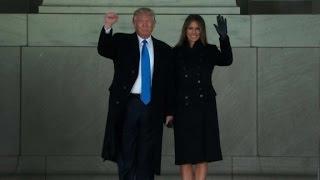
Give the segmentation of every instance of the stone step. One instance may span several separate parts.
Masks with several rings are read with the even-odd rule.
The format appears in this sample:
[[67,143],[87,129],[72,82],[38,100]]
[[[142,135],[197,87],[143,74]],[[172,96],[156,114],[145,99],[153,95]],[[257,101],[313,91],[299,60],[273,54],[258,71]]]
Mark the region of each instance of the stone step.
[[197,1],[191,0],[174,0],[176,1],[168,0],[115,0],[89,0],[91,1],[85,0],[43,0],[43,1],[42,5],[51,6],[143,6],[148,7],[165,6],[169,7],[190,6],[215,6],[219,7],[236,6],[236,0],[198,0]]
[[[73,13],[94,14],[101,14],[110,11],[114,11],[118,13],[119,14],[132,14],[139,6],[124,7],[116,6],[111,7],[109,6],[40,6],[39,9],[39,13],[64,13],[69,14]],[[162,6],[160,7],[152,7],[156,14],[173,14],[177,15],[182,14],[240,14],[240,8],[238,7],[211,7],[207,6],[205,7],[201,6],[183,7],[166,7]]]
[[155,1],[145,0],[113,0],[109,1],[101,0],[93,0],[89,1],[85,0],[44,0],[42,4],[39,8],[39,13],[87,13],[91,14],[104,13],[112,10],[117,12],[121,14],[131,14],[136,9],[140,7],[151,7],[158,14],[240,14],[240,9],[237,5],[235,0],[214,0],[216,1],[202,0],[197,1],[189,0],[178,0],[174,1],[168,0],[159,0]]
[[[117,180],[119,179],[117,175],[95,175],[79,174],[77,175],[0,175],[0,180]],[[307,176],[309,175],[303,176],[295,176],[289,175],[285,176],[273,175],[233,175],[235,176],[227,175],[210,175],[210,173],[207,177],[207,180],[271,180],[269,179],[276,180],[313,180],[317,178],[316,176]],[[156,175],[155,180],[179,180],[181,179],[179,175],[160,175],[162,176],[157,176]]]

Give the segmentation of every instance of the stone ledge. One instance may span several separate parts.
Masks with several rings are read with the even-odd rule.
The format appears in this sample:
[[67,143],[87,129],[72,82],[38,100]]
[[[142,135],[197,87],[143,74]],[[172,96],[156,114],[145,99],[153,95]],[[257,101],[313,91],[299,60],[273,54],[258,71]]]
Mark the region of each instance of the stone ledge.
[[[95,174],[89,175],[80,174],[70,175],[60,175],[56,174],[58,175],[0,175],[0,179],[3,180],[118,180],[118,176],[116,175],[93,175]],[[249,180],[247,179],[254,180],[268,180],[272,179],[281,180],[313,180],[317,178],[316,176],[292,176],[288,175],[284,176],[280,175],[233,175],[235,176],[227,175],[210,175],[210,173],[207,177],[208,180]],[[182,178],[178,175],[163,175],[159,176],[155,176],[155,180],[179,180]]]
[[[23,156],[19,158],[6,159],[0,158],[3,163],[0,167],[12,167],[5,170],[0,171],[0,177],[4,175],[117,175],[117,168],[115,163],[108,161],[103,162],[101,158],[97,156],[86,156],[82,157],[78,156],[47,156],[49,157],[41,156]],[[318,161],[317,157],[233,157],[225,157],[223,161],[209,163],[209,175],[216,175],[227,176],[231,175],[246,176],[264,175],[267,176],[317,176]],[[162,169],[161,174],[167,176],[174,176],[179,174],[179,167],[174,164],[174,156],[162,156]],[[18,168],[15,171],[14,168]]]

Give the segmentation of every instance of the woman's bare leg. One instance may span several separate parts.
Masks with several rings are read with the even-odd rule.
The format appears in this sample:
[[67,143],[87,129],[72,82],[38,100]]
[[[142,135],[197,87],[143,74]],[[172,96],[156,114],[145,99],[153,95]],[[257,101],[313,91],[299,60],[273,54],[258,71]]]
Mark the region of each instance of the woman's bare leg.
[[180,171],[181,179],[184,180],[194,180],[194,176],[193,171],[192,164],[182,164],[184,165],[180,165]]
[[205,163],[199,163],[195,165],[195,180],[206,180],[207,173],[208,169],[208,165],[207,162],[203,162]]

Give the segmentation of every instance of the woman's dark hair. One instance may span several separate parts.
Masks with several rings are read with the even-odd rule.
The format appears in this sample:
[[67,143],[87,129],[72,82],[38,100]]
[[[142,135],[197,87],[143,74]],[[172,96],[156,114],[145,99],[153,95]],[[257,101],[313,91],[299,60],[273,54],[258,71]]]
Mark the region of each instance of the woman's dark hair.
[[203,19],[200,15],[196,14],[191,14],[186,18],[182,27],[180,38],[176,46],[181,46],[186,42],[188,42],[186,34],[188,26],[193,22],[195,22],[199,25],[200,29],[200,40],[203,45],[207,45],[208,44],[207,40],[206,31],[205,23]]

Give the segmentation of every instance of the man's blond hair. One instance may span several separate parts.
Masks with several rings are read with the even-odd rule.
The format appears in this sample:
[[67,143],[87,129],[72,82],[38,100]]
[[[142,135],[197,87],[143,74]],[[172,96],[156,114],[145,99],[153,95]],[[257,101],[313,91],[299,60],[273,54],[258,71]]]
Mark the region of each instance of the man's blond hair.
[[146,14],[151,16],[151,18],[152,16],[155,23],[155,14],[153,10],[149,8],[145,7],[141,7],[134,11],[133,16],[133,22],[135,18],[135,17],[142,14]]

